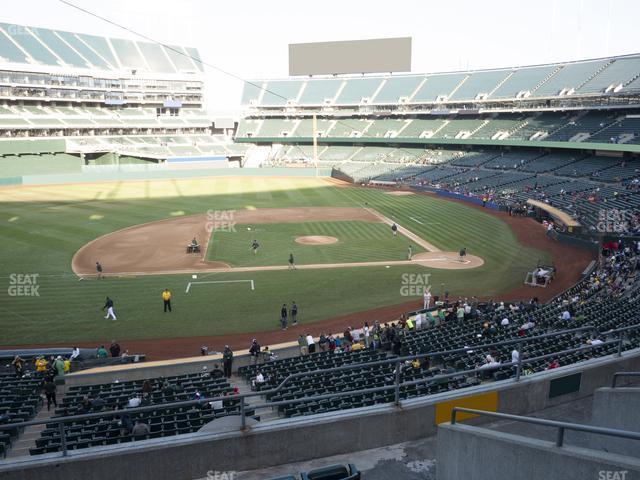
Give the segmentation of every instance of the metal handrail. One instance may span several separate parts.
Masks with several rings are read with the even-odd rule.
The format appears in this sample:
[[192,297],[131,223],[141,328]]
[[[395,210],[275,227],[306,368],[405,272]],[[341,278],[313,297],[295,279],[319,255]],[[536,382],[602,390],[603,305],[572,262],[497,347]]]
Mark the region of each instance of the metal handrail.
[[[53,417],[46,420],[34,420],[0,425],[0,431],[18,429],[30,426],[57,423],[60,431],[62,456],[67,456],[68,452],[64,427],[65,423],[100,418],[110,418],[152,411],[200,405],[210,402],[236,400],[240,400],[241,431],[246,428],[245,406],[249,406],[254,409],[301,403],[390,390],[394,389],[394,405],[400,405],[400,387],[426,383],[471,373],[501,369],[507,367],[516,367],[516,377],[512,380],[519,381],[523,363],[530,363],[559,355],[615,344],[619,345],[617,356],[621,356],[621,346],[624,336],[598,345],[587,345],[523,360],[521,353],[522,343],[529,341],[596,329],[588,326],[574,329],[560,331],[513,340],[473,346],[440,352],[426,353],[371,362],[358,363],[288,375],[277,387],[272,389],[235,395],[220,396],[168,403],[110,411],[60,417]],[[246,405],[245,398],[267,395],[281,391],[287,383],[296,378],[323,373],[327,373],[387,364],[395,364],[394,384],[387,386],[353,390],[253,405]],[[519,360],[515,362],[502,363],[495,366],[455,372],[406,382],[400,382],[400,367],[402,363],[414,359],[460,352],[510,344],[518,344]]]
[[556,447],[562,447],[564,442],[564,434],[565,430],[571,430],[592,433],[636,440],[640,440],[640,433],[630,431],[578,424],[566,422],[515,415],[460,407],[453,407],[451,415],[451,424],[456,425],[456,416],[458,412],[466,413],[502,419],[558,428],[558,433],[556,439]]
[[620,377],[640,377],[640,372],[617,372],[613,375],[611,388],[616,388],[617,378]]

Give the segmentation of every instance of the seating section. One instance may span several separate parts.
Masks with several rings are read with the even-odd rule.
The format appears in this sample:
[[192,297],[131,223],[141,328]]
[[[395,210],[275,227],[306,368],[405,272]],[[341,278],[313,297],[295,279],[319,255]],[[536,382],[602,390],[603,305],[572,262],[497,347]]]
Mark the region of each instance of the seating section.
[[[456,318],[456,306],[437,308],[428,312],[414,312],[408,316],[415,321],[419,314],[423,318],[420,329],[408,330],[399,325],[382,327],[380,348],[343,352],[337,349],[240,368],[238,373],[251,383],[260,372],[265,382],[255,384],[256,390],[265,392],[267,402],[278,402],[337,393],[345,393],[339,397],[273,406],[284,417],[298,417],[392,402],[395,397],[394,386],[397,364],[393,361],[397,354],[404,356],[432,353],[426,360],[414,365],[407,362],[399,364],[401,382],[423,381],[418,383],[400,386],[400,398],[404,399],[445,392],[480,384],[485,381],[509,379],[517,373],[510,363],[514,346],[519,345],[524,359],[522,373],[528,375],[546,370],[553,358],[561,365],[575,364],[600,356],[615,354],[618,350],[618,344],[607,344],[584,350],[594,335],[601,340],[609,340],[609,331],[638,324],[634,303],[640,288],[640,279],[634,269],[635,259],[620,256],[551,302],[543,305],[519,303],[473,303],[471,311],[462,319]],[[640,347],[640,329],[629,331],[622,346],[623,351]],[[482,367],[478,374],[468,372],[487,364],[487,354],[498,363],[490,368]],[[562,332],[589,325],[595,330],[584,332]],[[348,394],[365,388],[381,388],[378,392]],[[614,276],[616,280],[606,286],[597,279]],[[563,311],[572,311],[568,320],[562,320]],[[346,366],[352,367],[330,372],[326,369]],[[393,360],[386,364],[371,364],[382,360]],[[501,342],[512,342],[505,345],[490,346]],[[613,295],[616,302],[604,301]],[[553,336],[542,336],[554,332]],[[279,385],[278,392],[272,392]]]
[[474,151],[465,153],[454,150],[424,149],[408,149],[388,147],[347,147],[330,146],[322,148],[321,159],[331,162],[330,166],[357,181],[403,182],[419,186],[431,186],[471,196],[487,196],[497,203],[523,202],[530,198],[543,201],[567,211],[590,229],[596,228],[601,208],[614,208],[631,212],[637,211],[640,200],[637,190],[640,183],[640,160],[615,157],[587,156],[569,152],[556,152],[546,153],[524,150],[504,151],[496,150]]
[[[34,417],[42,404],[40,393],[42,381],[42,377],[32,374],[27,375],[21,378],[17,378],[13,372],[0,372],[0,416],[3,420],[0,424],[4,425],[28,421]],[[19,429],[0,430],[0,457],[4,457],[9,449],[20,433]]]
[[[133,69],[139,71],[168,74],[191,73],[199,73],[204,71],[197,50],[178,46],[167,48],[163,45],[140,41],[101,37],[4,23],[0,23],[0,56],[11,62],[15,63],[91,69],[112,70]],[[116,57],[111,52],[117,52]]]
[[[317,123],[317,137],[411,138],[507,140],[540,141],[566,141],[629,144],[640,143],[640,119],[632,116],[626,117],[607,112],[584,112],[575,114],[555,113],[533,113],[485,115],[479,116],[420,118],[354,118],[319,117]],[[279,137],[308,138],[313,136],[312,120],[308,118],[249,118],[242,119],[236,134],[236,138]],[[0,122],[4,118],[0,114]]]
[[[164,404],[197,399],[233,394],[234,390],[225,379],[205,372],[149,380],[153,391],[147,397],[142,393],[143,381],[135,381],[71,387],[66,395],[52,420],[85,413],[110,412],[117,408],[119,415],[110,419],[92,419],[84,421],[70,421],[65,424],[65,436],[68,449],[79,449],[196,432],[205,424],[217,418],[239,413],[238,400],[224,400],[217,405],[204,402],[191,407],[163,407]],[[30,452],[34,455],[59,451],[61,447],[61,442],[58,424],[53,422],[48,424]],[[149,433],[137,436],[121,428],[126,419],[134,423],[139,421],[149,426]],[[141,406],[153,406],[158,408],[147,412],[128,414],[126,404],[133,397],[143,398]],[[247,415],[252,416],[255,412],[248,408]]]
[[[277,100],[265,92],[263,100],[259,101],[261,96],[256,90],[255,84],[263,85],[262,81],[244,82],[243,105],[266,106],[293,104],[304,105],[342,105],[467,102],[475,100],[485,100],[536,97],[555,97],[583,95],[609,95],[637,91],[640,87],[640,55],[629,56],[527,67],[438,74],[414,75],[393,75],[347,79],[315,78],[270,82],[264,87],[276,94]],[[7,54],[20,55],[7,45]],[[286,88],[281,88],[283,82],[288,82]]]

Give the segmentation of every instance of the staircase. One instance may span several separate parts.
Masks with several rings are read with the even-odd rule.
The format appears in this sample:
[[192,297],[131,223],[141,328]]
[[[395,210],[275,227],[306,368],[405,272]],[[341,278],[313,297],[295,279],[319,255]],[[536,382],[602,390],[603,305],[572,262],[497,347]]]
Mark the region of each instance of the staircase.
[[502,80],[489,92],[487,96],[488,98],[492,96],[498,89],[514,75],[515,71],[512,71]]
[[472,131],[470,132],[469,137],[465,137],[467,138],[469,138],[471,137],[480,130],[490,123],[490,120],[485,120],[483,123]]
[[607,68],[613,63],[616,61],[614,60],[610,61],[609,61],[603,65],[599,68],[593,73],[584,81],[578,85],[575,89],[577,91],[589,82],[600,73]]
[[528,125],[529,125],[529,120],[531,120],[527,118],[527,119],[518,124],[515,129],[509,130],[509,136],[513,135],[515,133],[520,130],[521,130]]
[[558,66],[557,68],[553,70],[550,74],[537,84],[531,91],[531,93],[533,93],[537,90],[550,79],[554,76],[560,71],[561,71],[563,67],[562,66]]
[[[271,407],[256,408],[255,414],[259,416],[261,423],[279,418],[277,410]],[[230,379],[230,383],[238,388],[240,394],[244,394],[251,393],[251,389],[249,384],[243,378],[233,375]],[[256,405],[265,403],[265,398],[258,396],[253,397],[248,397],[245,401],[245,406],[250,408]]]
[[[29,449],[36,446],[35,441],[41,436],[41,432],[46,428],[45,424],[26,427],[7,454],[6,459],[9,460],[30,455]],[[54,414],[54,408],[47,412],[46,406],[44,406],[32,421],[45,421],[51,418]],[[57,397],[60,401],[64,396],[64,394],[59,386]]]

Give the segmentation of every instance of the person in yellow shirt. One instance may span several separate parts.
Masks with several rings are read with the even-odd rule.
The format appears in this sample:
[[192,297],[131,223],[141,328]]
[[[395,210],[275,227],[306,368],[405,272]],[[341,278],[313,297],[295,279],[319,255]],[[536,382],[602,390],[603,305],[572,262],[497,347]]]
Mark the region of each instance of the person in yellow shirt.
[[170,312],[172,311],[171,304],[171,298],[172,294],[166,287],[162,293],[162,297],[164,305],[164,311],[166,314],[167,310]]
[[48,363],[46,359],[43,357],[38,357],[35,361],[35,365],[37,373],[38,372],[45,372],[47,368]]
[[361,350],[364,348],[362,344],[360,342],[356,342],[351,345],[351,351],[356,351]]

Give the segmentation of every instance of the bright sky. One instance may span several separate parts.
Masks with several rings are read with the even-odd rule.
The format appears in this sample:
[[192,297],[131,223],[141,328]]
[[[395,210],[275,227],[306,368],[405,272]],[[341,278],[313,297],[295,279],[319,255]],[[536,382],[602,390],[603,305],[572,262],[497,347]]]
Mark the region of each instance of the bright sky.
[[[241,2],[207,0],[68,0],[82,7],[162,42],[197,47],[204,61],[246,79],[287,77],[288,71],[288,43],[411,36],[413,40],[412,72],[418,73],[514,66],[591,58],[640,52],[640,36],[637,32],[637,22],[640,17],[640,0],[454,0],[438,1],[416,0],[323,0],[319,2],[306,2],[298,0],[245,0]],[[80,12],[55,0],[21,0],[4,9],[0,17],[5,22],[116,37],[135,38],[125,31]],[[207,106],[210,111],[222,114],[238,109],[243,83],[206,66],[207,72]]]

